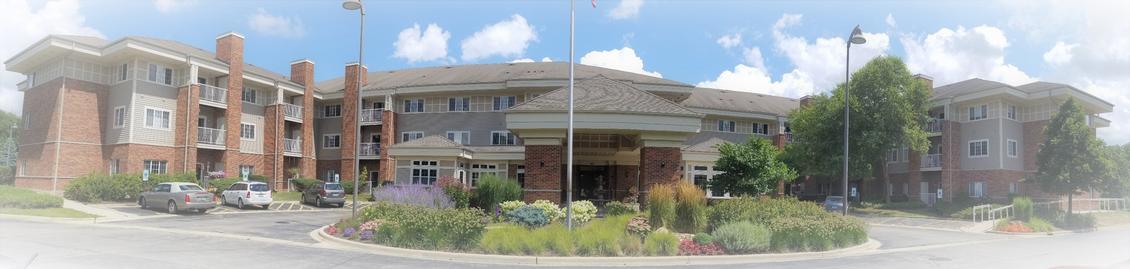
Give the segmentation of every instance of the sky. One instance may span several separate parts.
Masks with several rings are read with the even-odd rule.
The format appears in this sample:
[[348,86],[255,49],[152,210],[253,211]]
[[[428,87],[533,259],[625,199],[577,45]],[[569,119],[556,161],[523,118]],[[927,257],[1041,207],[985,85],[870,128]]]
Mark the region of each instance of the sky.
[[[595,9],[589,0],[576,1],[576,62],[645,74],[700,86],[796,97],[827,91],[844,79],[845,37],[858,24],[869,42],[852,48],[850,67],[853,71],[875,56],[891,55],[903,58],[911,72],[930,75],[939,86],[975,77],[1019,85],[1038,80],[1068,84],[1115,104],[1115,112],[1101,115],[1112,121],[1111,127],[1100,129],[1099,136],[1109,144],[1130,143],[1130,19],[1130,1],[748,1],[598,0]],[[290,61],[306,58],[316,62],[315,78],[320,81],[342,76],[345,64],[357,60],[359,23],[358,12],[343,10],[339,0],[268,1],[168,0],[0,0],[0,23],[6,30],[0,33],[0,59],[6,60],[48,34],[91,35],[113,40],[136,34],[179,41],[211,51],[215,48],[215,37],[231,30],[245,35],[245,61],[288,76]],[[366,3],[364,62],[371,71],[431,66],[522,61],[568,61],[569,1],[443,1],[370,1]],[[24,76],[5,71],[0,72],[0,109],[19,114],[23,96],[14,87]]]

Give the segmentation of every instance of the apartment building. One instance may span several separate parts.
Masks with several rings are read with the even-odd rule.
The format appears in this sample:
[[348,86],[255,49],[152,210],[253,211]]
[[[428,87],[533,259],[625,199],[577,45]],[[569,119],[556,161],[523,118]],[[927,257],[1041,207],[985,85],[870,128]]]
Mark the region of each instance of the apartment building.
[[[345,76],[314,83],[314,61],[294,60],[288,77],[244,62],[243,37],[235,32],[217,36],[213,53],[178,42],[146,37],[126,37],[112,42],[92,37],[53,35],[41,40],[5,62],[9,71],[24,73],[28,79],[18,85],[25,98],[16,185],[60,191],[69,180],[90,173],[196,173],[200,178],[220,171],[231,177],[244,173],[266,176],[275,190],[288,188],[286,179],[297,176],[327,180],[352,180],[359,164],[373,183],[430,184],[450,176],[473,186],[486,174],[519,181],[528,199],[562,200],[565,194],[568,63],[514,63],[447,66],[371,72],[354,62],[343,65]],[[574,198],[593,200],[621,199],[634,189],[643,192],[653,183],[687,180],[703,186],[721,172],[714,169],[719,144],[761,137],[782,148],[790,139],[787,115],[803,101],[776,96],[696,87],[681,82],[593,66],[577,65],[575,91]],[[979,79],[935,88],[930,152],[923,155],[896,151],[892,152],[893,189],[914,197],[938,189],[963,191],[967,182],[982,195],[998,195],[1007,184],[1034,170],[1034,156],[1043,126],[1062,99],[1070,95],[1084,101],[1096,129],[1110,124],[1096,115],[1112,111],[1110,104],[1062,84],[1038,83],[1015,87]],[[806,181],[778,191],[807,192],[833,189]],[[726,193],[709,192],[710,197],[727,197]]]

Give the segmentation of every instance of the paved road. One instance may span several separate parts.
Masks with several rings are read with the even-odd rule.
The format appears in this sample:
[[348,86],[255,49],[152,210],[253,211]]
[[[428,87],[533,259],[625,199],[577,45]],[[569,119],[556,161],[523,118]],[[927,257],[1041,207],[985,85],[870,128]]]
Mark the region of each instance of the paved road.
[[[228,214],[218,215],[189,215],[100,224],[62,224],[0,220],[0,268],[20,268],[34,257],[30,268],[151,268],[157,263],[163,268],[199,268],[203,264],[220,264],[236,268],[520,268],[509,266],[452,263],[399,258],[323,248],[306,235],[311,229],[347,215],[347,212],[311,212]],[[697,266],[693,268],[738,268],[755,267],[782,268],[1045,268],[1070,265],[1105,267],[1109,266],[1130,267],[1130,229],[1120,229],[1053,237],[1021,238],[996,235],[885,227],[872,227],[871,235],[885,244],[882,249],[853,256],[830,259],[734,266]],[[239,253],[248,259],[223,259],[233,253]]]

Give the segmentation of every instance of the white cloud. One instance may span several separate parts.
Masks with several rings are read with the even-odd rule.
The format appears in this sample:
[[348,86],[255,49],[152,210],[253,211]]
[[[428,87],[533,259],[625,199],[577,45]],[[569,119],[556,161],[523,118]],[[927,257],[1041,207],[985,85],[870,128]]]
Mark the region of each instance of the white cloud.
[[538,41],[537,33],[532,25],[528,24],[527,20],[520,15],[514,14],[510,19],[486,26],[471,36],[461,41],[462,59],[466,61],[472,61],[481,59],[496,55],[504,57],[515,57],[523,55],[530,43]]
[[893,28],[897,27],[897,23],[894,17],[893,18],[893,14],[889,13],[886,17],[885,19],[885,23],[890,27]]
[[451,36],[450,32],[444,30],[436,24],[429,24],[422,32],[419,24],[415,24],[411,27],[404,29],[399,33],[398,38],[393,44],[395,49],[393,57],[405,59],[410,63],[425,61],[439,60],[447,57],[447,42]]
[[550,58],[548,57],[544,57],[539,61],[544,62],[552,62],[554,61]]
[[1004,49],[1009,46],[1008,40],[1001,29],[983,25],[968,29],[958,25],[957,30],[942,28],[936,32],[928,35],[923,40],[908,36],[901,38],[901,42],[906,50],[907,64],[911,72],[927,74],[935,78],[935,85],[944,85],[972,78],[980,78],[1002,82],[1007,84],[1016,85],[1024,84],[1036,80],[1015,66],[1004,62]]
[[741,44],[742,40],[740,33],[732,33],[734,34],[725,35],[721,36],[715,41],[724,48],[729,49],[737,46]]
[[1062,42],[1057,42],[1055,46],[1043,55],[1043,59],[1047,62],[1053,65],[1061,65],[1067,63],[1071,61],[1073,56],[1072,51],[1074,48],[1079,46],[1079,44],[1066,44]]
[[743,51],[743,56],[745,63],[759,69],[764,70],[768,70],[764,64],[764,60],[761,52],[758,47],[753,47]]
[[752,92],[796,98],[805,95],[810,94],[814,86],[811,79],[804,73],[797,70],[783,75],[781,81],[773,81],[772,77],[763,69],[749,66],[744,64],[739,64],[732,70],[726,70],[719,74],[715,80],[699,82],[697,86],[702,87],[724,89],[738,91]]
[[[772,33],[776,51],[784,55],[792,64],[795,68],[794,72],[811,79],[816,91],[826,91],[843,82],[846,41],[841,37],[826,38],[822,37],[814,39],[811,43],[805,38],[792,35],[784,31],[790,27],[800,23],[802,16],[786,14],[773,25]],[[857,70],[873,58],[884,55],[890,46],[889,37],[884,33],[873,33],[863,32],[864,37],[868,40],[865,44],[853,46],[851,50],[851,71]]]
[[259,8],[255,14],[251,15],[248,19],[248,24],[251,29],[263,35],[286,38],[299,38],[305,36],[305,30],[304,25],[300,19],[273,15],[269,13],[263,8]]
[[[79,12],[80,2],[76,0],[65,0],[49,1],[45,3],[38,9],[33,9],[26,0],[0,0],[0,6],[5,7],[0,10],[0,25],[6,25],[3,42],[0,42],[0,60],[7,60],[32,44],[49,34],[69,34],[95,36],[105,38],[101,32],[86,25],[84,16]],[[23,94],[17,90],[16,84],[24,80],[24,76],[18,73],[5,71],[0,71],[0,110],[21,114]],[[0,70],[6,70],[6,66],[0,63]]]
[[652,76],[657,77],[662,77],[661,73],[644,70],[644,63],[642,59],[636,55],[635,50],[629,47],[622,47],[624,48],[604,51],[590,51],[580,58],[580,63],[582,64],[602,67]]
[[523,58],[519,59],[516,59],[509,62],[510,63],[529,63],[536,62],[532,59],[528,58]]
[[191,6],[196,4],[198,2],[195,0],[153,0],[154,7],[160,12],[165,13],[171,13],[179,9]]
[[608,13],[608,17],[615,19],[629,19],[638,17],[640,10],[644,4],[644,0],[621,0],[618,6],[612,9]]

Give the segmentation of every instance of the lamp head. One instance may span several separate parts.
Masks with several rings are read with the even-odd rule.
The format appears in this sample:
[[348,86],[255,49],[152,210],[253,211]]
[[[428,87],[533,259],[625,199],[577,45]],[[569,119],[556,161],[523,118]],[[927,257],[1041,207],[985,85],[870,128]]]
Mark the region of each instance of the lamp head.
[[363,6],[360,0],[346,0],[342,2],[342,7],[347,10],[357,10],[363,8]]
[[862,44],[866,43],[866,39],[863,37],[862,32],[858,25],[853,29],[853,30],[851,34],[850,41],[850,43],[855,44]]

